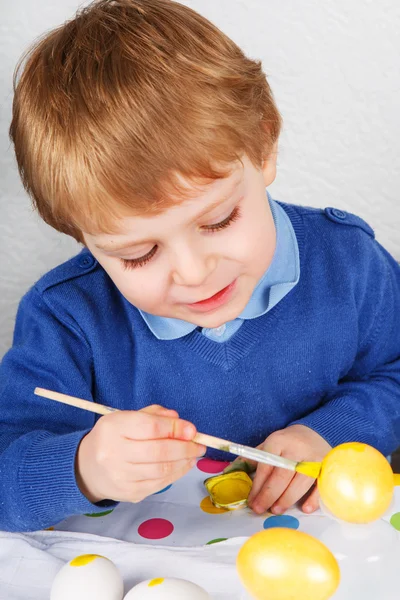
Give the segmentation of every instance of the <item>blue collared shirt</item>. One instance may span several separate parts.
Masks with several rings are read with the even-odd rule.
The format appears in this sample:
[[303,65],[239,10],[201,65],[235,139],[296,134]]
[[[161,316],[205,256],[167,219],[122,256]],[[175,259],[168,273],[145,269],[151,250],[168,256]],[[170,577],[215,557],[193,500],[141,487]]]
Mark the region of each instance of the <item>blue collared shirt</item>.
[[[267,194],[268,199],[273,217],[276,230],[276,246],[272,261],[268,268],[258,283],[246,307],[237,318],[216,328],[203,328],[201,333],[212,340],[220,343],[227,341],[233,334],[237,332],[245,320],[254,319],[266,313],[274,307],[299,281],[300,271],[299,251],[296,236],[289,218],[281,206]],[[194,324],[178,319],[157,316],[141,311],[140,312],[145,322],[157,339],[164,340],[178,339],[187,335],[198,327]]]

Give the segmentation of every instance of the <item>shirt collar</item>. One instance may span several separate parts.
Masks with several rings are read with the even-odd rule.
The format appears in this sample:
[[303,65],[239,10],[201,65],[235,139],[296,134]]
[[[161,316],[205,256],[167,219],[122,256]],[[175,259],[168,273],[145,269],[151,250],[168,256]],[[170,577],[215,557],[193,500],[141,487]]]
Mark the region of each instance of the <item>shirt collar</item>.
[[[300,271],[299,251],[296,236],[289,218],[283,208],[271,198],[267,191],[267,196],[274,221],[276,232],[276,248],[270,265],[259,281],[247,305],[238,318],[244,320],[256,318],[266,313],[296,285],[299,279]],[[153,315],[143,311],[139,311],[151,332],[160,340],[171,340],[183,337],[195,330],[197,326],[182,320]]]

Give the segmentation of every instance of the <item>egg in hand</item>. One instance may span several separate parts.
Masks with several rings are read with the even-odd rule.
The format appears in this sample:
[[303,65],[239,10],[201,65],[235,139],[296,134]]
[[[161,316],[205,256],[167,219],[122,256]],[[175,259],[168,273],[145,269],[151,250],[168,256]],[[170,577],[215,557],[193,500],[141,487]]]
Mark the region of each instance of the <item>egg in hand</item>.
[[141,582],[129,591],[124,600],[211,600],[209,594],[201,587],[191,582],[182,579],[174,578],[158,578]]
[[76,557],[61,568],[54,579],[50,595],[50,600],[122,600],[124,591],[123,581],[121,575],[113,562],[102,556],[94,554],[87,554]]

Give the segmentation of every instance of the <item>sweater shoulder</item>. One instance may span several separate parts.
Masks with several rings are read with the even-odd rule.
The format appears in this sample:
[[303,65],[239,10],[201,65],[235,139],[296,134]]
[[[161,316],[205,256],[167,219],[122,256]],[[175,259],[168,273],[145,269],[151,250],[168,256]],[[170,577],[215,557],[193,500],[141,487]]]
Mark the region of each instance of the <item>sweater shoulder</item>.
[[83,249],[80,253],[63,263],[52,269],[44,275],[35,283],[34,287],[40,295],[44,295],[52,289],[60,286],[64,288],[80,283],[84,285],[83,280],[87,280],[88,276],[99,268],[97,261],[87,249]]
[[357,288],[361,295],[365,294],[373,281],[380,282],[387,277],[389,270],[398,271],[399,269],[394,260],[382,247],[375,238],[373,229],[361,218],[349,212],[333,208],[318,209],[292,205],[282,205],[294,225],[303,237],[303,250],[300,254],[303,280],[312,281],[316,280],[325,281],[332,292],[332,286],[337,290],[353,290]]
[[97,317],[100,321],[114,306],[117,311],[120,306],[121,297],[113,283],[102,267],[88,250],[84,249],[77,255],[47,273],[31,288],[23,299],[25,304],[37,304],[46,305],[50,311],[58,315],[60,319],[66,322],[86,324]]
[[349,228],[357,228],[371,238],[375,238],[374,230],[368,223],[358,216],[354,214],[337,208],[329,207],[323,209],[297,205],[279,203],[290,217],[295,215],[303,221],[304,225],[307,229],[316,227],[319,229],[330,230],[334,233],[340,234],[337,227],[332,227],[332,224],[339,226],[345,235],[349,232]]

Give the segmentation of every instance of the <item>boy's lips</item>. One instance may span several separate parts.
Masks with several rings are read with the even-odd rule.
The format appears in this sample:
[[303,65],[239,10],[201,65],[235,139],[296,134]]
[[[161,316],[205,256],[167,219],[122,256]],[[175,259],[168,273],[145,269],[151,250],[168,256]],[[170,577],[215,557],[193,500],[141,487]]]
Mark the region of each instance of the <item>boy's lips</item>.
[[218,308],[227,302],[230,298],[234,289],[236,283],[236,279],[233,282],[212,296],[206,299],[194,303],[190,303],[186,306],[189,306],[191,310],[195,310],[197,312],[205,312],[209,311],[214,310]]

